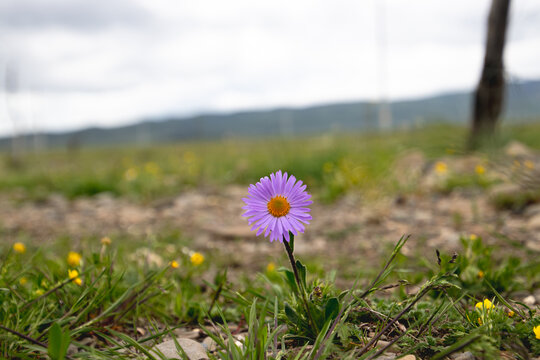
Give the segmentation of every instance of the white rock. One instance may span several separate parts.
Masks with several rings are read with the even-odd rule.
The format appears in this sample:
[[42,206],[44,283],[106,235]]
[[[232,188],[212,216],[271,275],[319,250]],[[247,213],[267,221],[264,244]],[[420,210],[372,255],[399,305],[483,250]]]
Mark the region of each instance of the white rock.
[[525,145],[517,141],[512,141],[504,148],[504,152],[509,156],[514,157],[526,157],[531,156],[534,154],[532,150]]
[[[180,346],[186,354],[189,360],[204,360],[209,359],[203,345],[193,340],[185,338],[177,338],[176,340]],[[179,359],[183,359],[179,354],[174,340],[169,340],[159,344],[154,347],[155,350],[159,350],[166,358]],[[157,351],[152,350],[151,353],[155,356],[159,358]]]
[[533,306],[536,302],[534,295],[529,295],[523,299],[523,303],[529,306]]
[[202,344],[205,349],[210,352],[212,352],[216,350],[217,348],[217,342],[210,337],[206,337],[203,341]]
[[475,360],[475,358],[473,354],[471,352],[467,351],[468,352],[456,353],[451,355],[451,359],[456,360]]

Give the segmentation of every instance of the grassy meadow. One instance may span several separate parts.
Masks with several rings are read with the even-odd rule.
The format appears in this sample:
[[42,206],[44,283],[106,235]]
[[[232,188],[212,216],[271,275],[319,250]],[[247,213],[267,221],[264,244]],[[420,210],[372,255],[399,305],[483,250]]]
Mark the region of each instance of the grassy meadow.
[[[298,254],[291,264],[282,245],[260,237],[256,240],[282,251],[280,261],[264,261],[257,272],[245,268],[246,276],[231,277],[218,249],[210,253],[201,253],[196,242],[177,228],[137,238],[126,233],[76,238],[63,235],[46,242],[23,231],[6,230],[0,217],[0,355],[0,359],[166,359],[169,355],[157,345],[171,339],[178,359],[202,359],[181,341],[191,338],[209,359],[379,359],[389,358],[446,359],[469,352],[476,359],[529,359],[540,356],[540,316],[538,304],[523,300],[540,289],[540,264],[538,253],[507,241],[509,248],[491,246],[489,241],[473,233],[461,236],[457,254],[438,252],[430,261],[401,253],[408,240],[407,234],[395,233],[395,241],[382,258],[373,260],[378,266],[358,272],[352,263],[347,282],[339,281],[340,274],[317,265],[323,259],[310,259]],[[5,154],[0,159],[0,198],[11,205],[33,204],[37,206],[55,194],[72,201],[105,193],[146,207],[190,190],[211,188],[215,192],[232,185],[245,187],[280,168],[305,181],[314,201],[328,207],[350,194],[360,194],[368,207],[384,198],[397,198],[405,194],[446,196],[455,190],[486,192],[500,182],[483,174],[503,162],[502,148],[513,139],[536,151],[540,150],[540,123],[503,127],[498,140],[473,155],[484,162],[471,173],[453,172],[432,191],[416,186],[404,186],[393,169],[397,160],[412,149],[422,151],[433,171],[446,172],[446,162],[466,156],[466,128],[445,125],[385,134],[325,134],[298,138],[234,139],[142,146],[47,151],[24,154],[14,159]],[[515,211],[514,204],[540,202],[540,192],[533,190],[524,194],[513,194],[493,204],[505,211]],[[333,243],[339,247],[340,233],[335,233]],[[242,239],[234,243],[242,253]]]

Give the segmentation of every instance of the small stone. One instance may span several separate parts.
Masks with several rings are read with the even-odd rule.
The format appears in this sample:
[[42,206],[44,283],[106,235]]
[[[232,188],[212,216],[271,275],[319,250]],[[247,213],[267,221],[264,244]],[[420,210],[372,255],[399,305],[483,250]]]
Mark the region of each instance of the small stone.
[[451,355],[451,359],[456,360],[475,360],[475,358],[473,354],[471,352],[467,351],[467,352],[456,353]]
[[[383,340],[379,340],[376,345],[377,348],[381,349],[387,346],[390,342],[388,341]],[[396,344],[392,344],[388,349],[388,350],[393,351],[397,351],[399,350]]]
[[[177,338],[176,340],[180,346],[186,354],[189,360],[207,360],[208,358],[207,354],[202,344],[190,339],[184,338]],[[163,342],[159,344],[154,347],[155,350],[159,350],[166,358],[178,359],[182,359],[181,355],[179,354],[174,340],[169,340]],[[158,357],[158,351],[151,351],[154,355],[154,356]]]
[[385,354],[384,354],[373,359],[376,360],[395,360],[397,355],[392,353],[387,353]]
[[217,342],[213,339],[211,337],[207,337],[203,340],[202,344],[206,351],[211,352],[215,351],[217,348]]
[[533,156],[534,154],[532,150],[525,145],[517,141],[512,141],[504,148],[504,152],[509,156],[514,157],[526,157]]
[[533,306],[536,302],[534,295],[529,295],[523,299],[523,303],[529,306]]
[[68,346],[67,353],[69,355],[73,355],[77,353],[78,353],[78,347],[73,344],[71,344]]
[[528,228],[532,230],[536,230],[540,229],[540,214],[539,214],[532,216],[527,223]]
[[522,190],[520,186],[516,184],[510,183],[501,183],[503,184],[494,185],[489,191],[489,197],[492,199],[496,199],[498,198],[511,196],[512,197],[517,196],[515,195],[519,193],[523,191]]
[[401,360],[416,360],[416,357],[414,355],[410,354],[403,357],[398,358]]
[[178,328],[174,330],[174,334],[179,338],[186,338],[194,340],[198,339],[201,335],[201,330],[196,328],[191,330],[186,328]]

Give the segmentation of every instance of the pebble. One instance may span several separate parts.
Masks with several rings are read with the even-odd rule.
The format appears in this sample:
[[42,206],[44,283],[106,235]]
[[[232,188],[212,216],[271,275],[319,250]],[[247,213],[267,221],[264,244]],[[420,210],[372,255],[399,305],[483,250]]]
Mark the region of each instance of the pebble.
[[475,358],[473,354],[471,352],[467,351],[467,352],[456,353],[451,355],[451,359],[456,360],[475,360]]
[[[180,346],[186,354],[189,360],[205,360],[209,359],[203,345],[193,340],[185,338],[177,338],[176,340]],[[159,350],[166,358],[173,359],[182,359],[177,350],[176,345],[174,340],[168,340],[159,344],[154,347],[155,350]],[[159,358],[158,352],[151,350],[155,357]]]
[[217,348],[217,342],[210,337],[206,337],[203,341],[202,344],[206,351],[212,352],[216,350]]
[[529,306],[533,306],[536,302],[534,295],[529,295],[523,299],[523,303]]

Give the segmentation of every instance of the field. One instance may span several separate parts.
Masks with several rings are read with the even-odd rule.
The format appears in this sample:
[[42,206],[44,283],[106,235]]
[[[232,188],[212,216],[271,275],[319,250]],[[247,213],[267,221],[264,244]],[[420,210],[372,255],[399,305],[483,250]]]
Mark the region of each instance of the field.
[[[540,123],[502,127],[498,140],[473,153],[465,152],[466,129],[447,125],[383,134],[327,134],[294,138],[234,139],[137,147],[50,150],[0,158],[0,349],[0,359],[130,359],[134,358],[243,359],[424,359],[528,359],[540,356]],[[282,244],[254,234],[242,216],[249,185],[280,169],[302,180],[313,197],[311,224],[291,244],[290,254]]]

